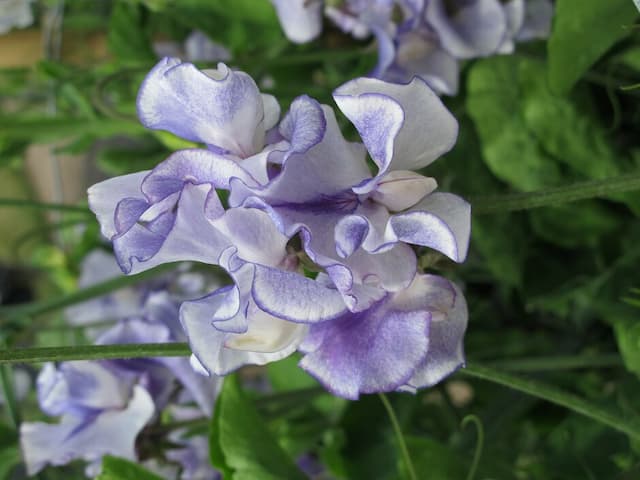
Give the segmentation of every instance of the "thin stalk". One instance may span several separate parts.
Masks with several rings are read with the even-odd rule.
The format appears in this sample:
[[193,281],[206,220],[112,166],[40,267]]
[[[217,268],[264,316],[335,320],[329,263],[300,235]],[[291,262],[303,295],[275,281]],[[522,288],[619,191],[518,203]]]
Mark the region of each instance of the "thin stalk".
[[558,205],[571,202],[599,197],[604,197],[618,193],[640,190],[640,172],[601,180],[596,180],[580,182],[569,185],[530,192],[503,195],[474,197],[470,200],[474,214],[487,214],[523,210]]
[[559,356],[537,357],[505,359],[497,361],[486,361],[484,365],[502,370],[524,372],[539,372],[553,370],[562,370],[588,368],[602,368],[623,366],[623,362],[619,354],[611,353],[613,354],[589,355],[577,355],[573,356],[569,355]]
[[640,422],[637,418],[631,419],[592,403],[575,395],[549,385],[533,380],[516,376],[476,364],[460,370],[461,374],[499,384],[558,405],[580,414],[628,435],[636,440],[640,440]]
[[466,480],[473,480],[477,471],[484,445],[484,429],[481,420],[475,415],[468,415],[463,419],[461,424],[463,429],[467,424],[472,423],[476,426],[477,436],[477,442],[471,466],[467,475]]
[[29,317],[39,315],[53,311],[109,293],[124,287],[130,286],[176,268],[174,264],[166,264],[136,275],[118,277],[108,280],[69,294],[33,303],[4,307],[0,307],[0,316],[13,318],[22,317]]
[[365,55],[374,53],[373,51],[365,47],[351,50],[347,50],[337,51],[333,50],[298,53],[294,53],[283,55],[273,58],[269,61],[270,65],[295,65],[319,62],[325,60],[337,61],[338,60],[347,60],[355,58],[359,58]]
[[64,211],[71,212],[80,213],[88,215],[94,215],[87,207],[82,206],[52,203],[48,203],[40,202],[24,199],[0,198],[0,206],[46,210]]
[[187,356],[191,354],[188,343],[155,343],[133,344],[99,345],[56,347],[46,347],[24,348],[0,350],[0,364],[6,364],[28,362],[34,362],[88,360],[123,359],[153,357],[170,357]]
[[406,467],[411,480],[416,480],[418,479],[403,435],[399,423],[392,406],[384,393],[379,393],[379,396],[386,410],[393,427],[403,458]]
[[16,400],[13,379],[13,372],[10,365],[0,365],[0,383],[4,397],[4,403],[7,409],[11,421],[16,429],[18,429],[20,422],[20,416],[18,406]]

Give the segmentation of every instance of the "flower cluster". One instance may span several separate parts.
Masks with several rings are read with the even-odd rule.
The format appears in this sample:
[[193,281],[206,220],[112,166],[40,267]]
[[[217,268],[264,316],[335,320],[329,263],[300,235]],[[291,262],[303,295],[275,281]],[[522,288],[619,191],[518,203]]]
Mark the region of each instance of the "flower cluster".
[[359,132],[362,142],[351,143],[342,136],[333,110],[304,95],[295,99],[281,121],[277,99],[261,93],[251,77],[220,64],[216,70],[200,71],[192,65],[170,57],[157,64],[144,80],[138,95],[138,114],[145,127],[167,130],[204,147],[177,151],[154,169],[107,180],[89,188],[89,202],[125,273],[136,273],[167,262],[190,261],[221,266],[234,282],[198,299],[183,302],[178,313],[193,353],[191,361],[195,369],[209,375],[225,375],[247,364],[261,365],[284,358],[297,350],[303,354],[300,366],[336,395],[355,400],[362,393],[416,389],[436,383],[463,365],[462,339],[467,323],[466,303],[459,288],[445,278],[419,272],[414,246],[431,248],[460,263],[466,256],[470,230],[470,205],[453,194],[438,192],[436,180],[417,173],[455,145],[458,124],[427,84],[418,77],[404,85],[364,78],[353,80],[335,90],[334,101]]
[[308,42],[321,33],[323,12],[340,29],[360,39],[373,35],[378,43],[378,63],[370,76],[391,81],[407,82],[415,75],[420,76],[437,92],[454,96],[458,90],[459,63],[463,60],[513,52],[515,41],[525,41],[548,36],[553,12],[552,0],[344,0],[340,1],[304,0],[272,0],[284,31],[289,39],[298,43]]
[[[102,457],[108,454],[130,459],[137,459],[136,439],[145,426],[158,419],[160,412],[170,407],[175,419],[211,416],[221,379],[204,377],[194,372],[186,358],[143,359],[64,362],[58,365],[47,363],[38,376],[37,390],[40,407],[48,415],[62,418],[59,423],[25,422],[21,424],[20,439],[28,474],[33,475],[47,464],[63,465],[77,459],[88,461],[87,475],[93,477],[99,472]],[[166,279],[134,289],[127,289],[77,306],[67,313],[72,324],[92,324],[99,320],[115,320],[110,326],[88,330],[96,344],[157,343],[184,341],[184,335],[178,321],[178,303],[175,294],[168,294],[169,284]],[[182,465],[182,478],[216,479],[218,474],[205,462],[194,459],[206,439],[198,437],[182,438],[179,431],[173,431],[172,442],[178,446],[167,452],[168,459]],[[85,259],[81,281],[87,285],[110,277],[116,266],[113,257],[96,250]],[[190,291],[193,286],[192,274],[186,274],[186,278],[180,275],[173,283]],[[200,472],[198,477],[190,476],[193,471]]]

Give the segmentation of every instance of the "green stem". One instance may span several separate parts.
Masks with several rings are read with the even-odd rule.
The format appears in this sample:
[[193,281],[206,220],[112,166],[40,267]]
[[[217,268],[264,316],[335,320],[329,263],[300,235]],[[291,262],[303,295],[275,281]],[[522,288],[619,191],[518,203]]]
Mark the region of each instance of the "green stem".
[[25,199],[0,198],[0,206],[12,207],[29,208],[43,210],[47,210],[64,211],[80,213],[91,215],[93,214],[87,207],[72,205],[39,202]]
[[352,50],[332,50],[308,52],[298,54],[294,53],[282,55],[269,60],[270,66],[279,65],[294,65],[312,63],[328,60],[334,61],[341,60],[347,60],[355,58],[359,58],[365,55],[374,53],[373,51],[367,48],[360,48]]
[[69,294],[56,297],[39,302],[5,307],[0,307],[0,316],[13,318],[34,316],[43,314],[94,298],[140,282],[167,272],[175,268],[174,264],[166,264],[136,275],[118,277],[108,280]]
[[384,393],[378,393],[379,396],[386,410],[393,427],[393,429],[400,447],[404,462],[411,480],[416,480],[418,479],[405,441],[402,433],[401,428],[392,406],[388,399]]
[[473,214],[487,214],[523,210],[551,206],[588,199],[607,196],[618,193],[640,190],[640,172],[601,180],[585,181],[565,186],[557,187],[531,192],[502,195],[476,197],[471,199]]
[[625,418],[619,414],[594,404],[575,395],[537,381],[516,376],[476,364],[460,370],[460,374],[493,382],[533,396],[566,408],[628,435],[636,440],[640,440],[640,422],[636,419]]
[[477,433],[477,443],[473,458],[472,463],[467,476],[465,480],[473,480],[477,471],[484,445],[484,429],[481,420],[475,415],[467,415],[462,421],[462,429],[469,423],[474,423],[476,427]]
[[13,381],[13,372],[10,365],[0,365],[0,383],[4,397],[6,407],[10,418],[15,428],[18,429],[20,422],[20,416],[15,396],[15,393]]
[[552,370],[561,370],[589,368],[617,367],[623,365],[622,359],[619,354],[603,354],[601,355],[572,355],[556,356],[504,359],[497,361],[486,361],[485,365],[502,370],[525,372],[536,372]]
[[25,362],[36,362],[86,360],[121,359],[153,357],[166,357],[187,356],[192,354],[187,343],[145,343],[139,344],[95,345],[60,347],[43,347],[0,350],[0,364],[5,364]]

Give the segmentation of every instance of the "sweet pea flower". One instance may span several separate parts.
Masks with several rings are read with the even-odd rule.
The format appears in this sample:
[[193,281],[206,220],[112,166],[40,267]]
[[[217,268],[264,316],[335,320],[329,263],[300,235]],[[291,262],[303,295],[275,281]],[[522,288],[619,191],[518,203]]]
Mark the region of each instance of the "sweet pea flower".
[[180,315],[194,354],[193,365],[210,374],[225,374],[247,363],[262,364],[282,358],[295,350],[306,332],[306,324],[337,316],[345,310],[338,293],[296,273],[297,259],[287,251],[287,238],[280,233],[267,215],[255,209],[224,209],[215,189],[228,189],[232,178],[252,186],[268,181],[267,163],[268,149],[264,150],[265,131],[277,122],[278,111],[275,99],[261,95],[252,79],[242,72],[231,72],[222,64],[215,74],[205,75],[192,65],[166,58],[152,70],[143,83],[138,98],[140,118],[147,126],[166,129],[185,138],[203,142],[208,148],[179,151],[152,170],[107,180],[89,189],[89,202],[101,225],[103,235],[112,241],[118,262],[125,273],[135,273],[167,262],[192,261],[222,266],[235,282],[200,299],[182,304]]
[[378,80],[361,78],[347,83],[335,91],[334,98],[339,107],[354,124],[379,172],[372,176],[365,162],[363,145],[346,142],[340,133],[332,110],[307,97],[296,99],[278,128],[285,141],[270,154],[269,161],[282,165],[280,173],[263,186],[251,187],[240,179],[233,179],[231,186],[230,205],[261,208],[266,211],[287,238],[300,233],[305,251],[314,262],[324,269],[352,312],[363,311],[392,291],[399,291],[410,284],[416,274],[416,259],[413,251],[407,244],[426,246],[437,250],[459,263],[465,259],[470,229],[470,207],[463,199],[451,194],[436,192],[437,182],[412,171],[425,167],[451,148],[457,136],[457,122],[430,88],[418,77],[406,85],[396,85]]
[[314,377],[335,395],[350,399],[357,399],[361,393],[389,392],[398,390],[414,392],[418,389],[434,385],[464,365],[464,358],[462,342],[468,319],[467,307],[463,294],[455,284],[441,277],[418,273],[408,288],[388,295],[365,311],[355,313],[349,312],[337,319],[313,325],[300,350],[304,355],[299,365]]
[[97,362],[79,361],[62,363],[57,369],[52,363],[47,363],[39,375],[37,383],[39,403],[43,411],[52,416],[63,416],[58,424],[23,422],[20,428],[20,443],[29,475],[36,475],[46,464],[63,465],[75,459],[81,459],[93,463],[89,468],[90,473],[106,454],[135,460],[135,438],[154,414],[154,403],[146,389],[119,377]]
[[[205,415],[211,416],[214,403],[221,385],[221,378],[214,376],[210,378],[198,374],[191,368],[189,359],[180,357],[160,357],[158,358],[140,358],[124,360],[109,360],[101,362],[121,378],[128,378],[145,387],[152,396],[157,410],[162,410],[168,403],[175,389],[175,380],[177,380],[191,396]],[[136,343],[164,343],[185,341],[186,337],[179,323],[179,303],[172,299],[167,292],[155,292],[150,294],[141,310],[135,315],[123,319],[97,338],[96,344],[101,345]]]
[[[306,354],[300,364],[333,392],[350,399],[373,391],[414,390],[435,383],[463,364],[461,341],[467,322],[466,306],[459,290],[445,279],[417,273],[417,258],[410,244],[434,248],[458,263],[466,257],[470,225],[470,205],[455,195],[438,192],[436,180],[416,173],[451,148],[457,136],[457,123],[436,95],[419,77],[404,86],[361,77],[335,90],[334,100],[358,130],[363,143],[350,143],[341,135],[333,110],[304,95],[295,100],[276,130],[265,136],[264,101],[254,84],[242,72],[227,72],[222,79],[210,78],[191,66],[165,59],[147,76],[139,96],[140,116],[147,124],[204,143],[207,148],[177,151],[153,170],[107,180],[89,189],[89,205],[98,217],[103,234],[112,241],[118,262],[125,273],[135,273],[163,263],[185,260],[222,266],[234,282],[196,300],[183,301],[179,314],[192,350],[192,367],[207,375],[224,375],[246,364],[263,364],[280,359],[298,349]],[[304,252],[320,272],[314,280],[298,274],[298,255],[291,240],[299,234]],[[220,201],[218,190],[229,190],[228,209]],[[367,152],[378,169],[373,175],[366,164]]]

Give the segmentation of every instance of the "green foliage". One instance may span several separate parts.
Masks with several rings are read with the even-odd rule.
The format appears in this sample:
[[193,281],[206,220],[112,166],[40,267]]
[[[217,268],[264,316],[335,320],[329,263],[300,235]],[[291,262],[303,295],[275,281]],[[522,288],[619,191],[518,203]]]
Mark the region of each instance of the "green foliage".
[[96,480],[161,480],[161,478],[133,462],[124,459],[111,456],[104,456],[102,463],[102,471]]
[[610,47],[630,33],[634,19],[638,17],[638,12],[632,1],[622,0],[557,0],[553,30],[548,43],[549,60],[548,71],[550,84],[553,90],[559,93],[567,93],[585,73]]
[[210,439],[210,455],[214,466],[225,473],[225,478],[232,480],[273,480],[285,478],[293,480],[305,478],[295,465],[292,460],[280,447],[252,403],[243,392],[236,377],[228,377],[225,382],[217,402],[211,426]]
[[124,0],[117,0],[111,14],[109,25],[108,43],[111,52],[120,62],[153,62],[155,55],[151,47],[151,41],[144,27],[144,13],[140,6],[134,3]]

